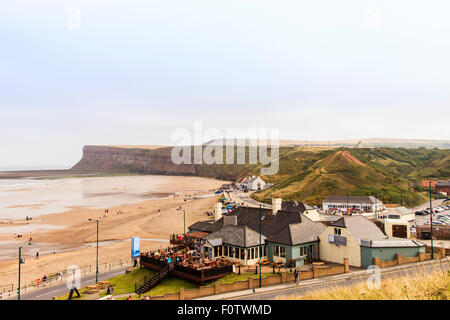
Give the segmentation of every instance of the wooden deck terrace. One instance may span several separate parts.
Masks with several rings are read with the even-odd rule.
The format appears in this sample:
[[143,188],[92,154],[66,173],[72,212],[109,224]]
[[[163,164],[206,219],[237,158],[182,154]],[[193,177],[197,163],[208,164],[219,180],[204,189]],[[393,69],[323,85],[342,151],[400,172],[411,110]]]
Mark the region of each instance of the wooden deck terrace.
[[[196,282],[203,285],[205,281],[213,280],[219,278],[223,277],[233,272],[233,265],[228,265],[216,267],[205,267],[198,269],[193,268],[174,263],[174,267],[170,270],[169,274],[192,281]],[[140,261],[141,266],[154,270],[160,270],[166,266],[167,266],[167,262],[148,256],[144,254],[141,254]]]

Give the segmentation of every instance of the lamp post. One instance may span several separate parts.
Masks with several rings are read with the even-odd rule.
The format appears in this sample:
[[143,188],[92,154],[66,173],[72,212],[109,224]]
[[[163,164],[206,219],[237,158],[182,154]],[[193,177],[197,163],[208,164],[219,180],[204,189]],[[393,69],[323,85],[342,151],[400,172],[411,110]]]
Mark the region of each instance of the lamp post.
[[[21,246],[17,249],[19,249],[19,259],[18,276],[18,300],[20,300],[20,295],[21,279],[21,260],[22,246]],[[28,245],[31,245],[31,242],[29,242]]]
[[185,208],[182,209],[181,207],[176,210],[180,211],[178,210],[183,210],[184,222],[183,234],[186,234],[186,217]]
[[432,198],[431,193],[432,195],[431,185],[431,181],[429,181],[429,188],[430,206],[430,222],[431,246],[431,255],[432,259],[434,259],[434,255],[433,238],[433,223],[432,219],[433,213],[432,202]]
[[403,191],[401,191],[401,206],[403,206]]
[[260,248],[259,261],[260,272],[259,281],[259,288],[263,287],[262,286],[262,268],[261,270],[262,262],[262,221],[263,221],[265,217],[262,216],[262,206],[260,203],[260,222],[260,243],[259,250]]
[[346,212],[348,215],[349,211],[349,199],[348,190],[347,193],[347,205]]
[[21,277],[21,251],[22,247],[19,247],[19,260],[18,277],[18,300],[20,300],[20,289],[21,283],[20,285]]
[[[98,266],[99,248],[99,221],[100,220],[96,219],[97,228],[96,245],[96,283],[98,283],[98,277],[99,271]],[[92,219],[90,218],[87,220],[92,221]]]

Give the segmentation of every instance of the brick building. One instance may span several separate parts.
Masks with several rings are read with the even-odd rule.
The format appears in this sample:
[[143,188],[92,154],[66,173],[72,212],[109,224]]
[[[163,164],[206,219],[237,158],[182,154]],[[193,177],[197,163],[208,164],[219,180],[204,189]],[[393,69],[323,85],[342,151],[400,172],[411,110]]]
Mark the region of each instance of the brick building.
[[436,184],[435,187],[436,192],[440,192],[445,193],[448,195],[450,195],[450,180],[442,182]]
[[[434,225],[433,228],[433,239],[442,240],[450,240],[450,226],[446,225]],[[429,240],[431,237],[430,226],[428,225],[422,225],[418,226],[416,231],[417,233],[417,237],[418,239]]]

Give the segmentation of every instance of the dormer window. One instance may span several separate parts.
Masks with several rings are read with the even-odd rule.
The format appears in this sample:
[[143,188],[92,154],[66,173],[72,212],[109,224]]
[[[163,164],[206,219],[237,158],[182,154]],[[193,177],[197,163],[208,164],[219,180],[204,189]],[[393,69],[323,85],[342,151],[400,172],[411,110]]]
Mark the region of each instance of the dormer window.
[[334,228],[334,234],[337,235],[341,235],[341,229],[339,228]]

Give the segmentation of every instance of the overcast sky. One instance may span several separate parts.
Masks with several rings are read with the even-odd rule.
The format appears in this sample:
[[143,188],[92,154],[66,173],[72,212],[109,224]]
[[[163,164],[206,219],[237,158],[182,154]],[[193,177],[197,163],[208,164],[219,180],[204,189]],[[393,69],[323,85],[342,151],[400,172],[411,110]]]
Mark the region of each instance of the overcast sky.
[[[321,0],[315,1],[213,0],[124,0],[120,1],[86,0],[15,0],[0,2],[0,167],[70,167],[81,158],[82,146],[88,144],[170,144],[172,131],[181,128],[192,129],[194,120],[202,120],[205,127],[218,129],[251,127],[280,130],[281,139],[328,140],[372,137],[450,139],[449,119],[450,115],[450,4],[446,1],[405,1]],[[78,26],[77,9],[81,15]]]

